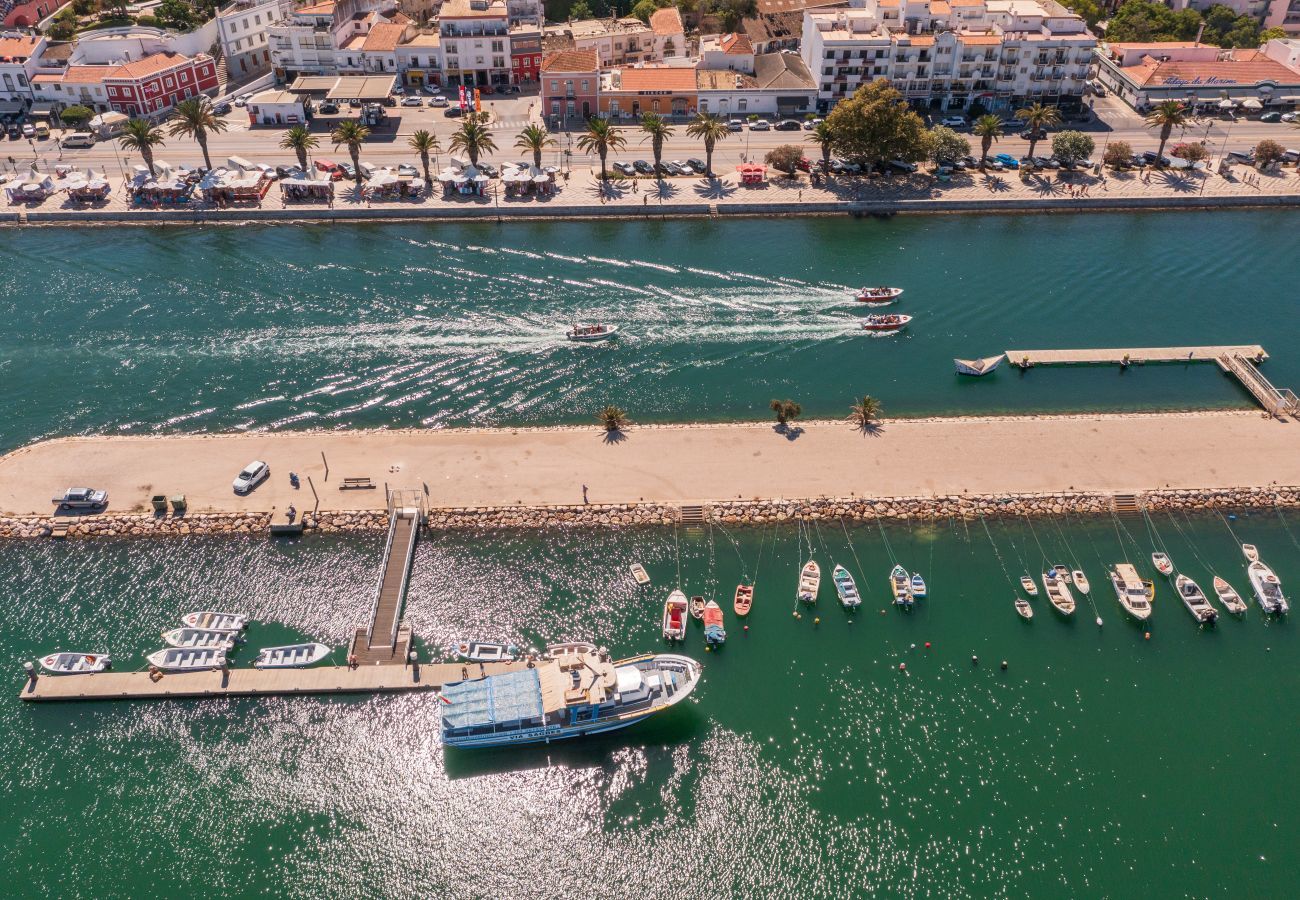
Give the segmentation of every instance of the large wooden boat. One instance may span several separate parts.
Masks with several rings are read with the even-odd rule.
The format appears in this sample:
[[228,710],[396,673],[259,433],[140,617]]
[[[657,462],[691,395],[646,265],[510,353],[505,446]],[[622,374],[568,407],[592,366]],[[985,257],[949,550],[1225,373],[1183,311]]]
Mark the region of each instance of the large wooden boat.
[[832,578],[837,594],[842,605],[847,609],[857,609],[861,604],[861,599],[852,576],[845,567],[837,564],[833,567]]
[[895,565],[892,569],[889,576],[891,593],[897,606],[910,607],[915,603],[911,590],[911,582],[908,572],[900,565]]
[[1115,564],[1109,575],[1118,601],[1127,614],[1139,621],[1146,621],[1152,614],[1152,601],[1154,594],[1154,585],[1149,581],[1145,581],[1140,578],[1134,566],[1127,563]]
[[1068,587],[1068,576],[1063,576],[1053,568],[1043,571],[1042,581],[1045,592],[1053,607],[1063,615],[1069,616],[1075,612],[1075,601]]

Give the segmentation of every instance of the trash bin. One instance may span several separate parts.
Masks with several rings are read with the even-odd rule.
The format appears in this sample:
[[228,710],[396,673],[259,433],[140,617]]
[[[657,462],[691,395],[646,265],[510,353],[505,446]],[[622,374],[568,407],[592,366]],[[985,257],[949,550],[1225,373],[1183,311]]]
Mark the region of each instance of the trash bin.
[[180,515],[185,513],[186,509],[186,499],[184,495],[175,495],[170,498],[173,514]]
[[167,497],[164,495],[156,495],[151,498],[152,507],[155,514],[160,515],[165,515],[167,511]]

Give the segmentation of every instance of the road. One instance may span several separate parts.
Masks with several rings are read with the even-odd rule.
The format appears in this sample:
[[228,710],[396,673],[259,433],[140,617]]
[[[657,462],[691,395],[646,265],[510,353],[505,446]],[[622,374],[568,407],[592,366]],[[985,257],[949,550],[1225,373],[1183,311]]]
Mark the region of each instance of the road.
[[[361,153],[363,161],[377,164],[416,163],[415,155],[406,142],[415,130],[428,129],[438,136],[445,151],[434,162],[440,167],[448,162],[447,148],[460,120],[447,117],[442,109],[398,107],[389,110],[390,121],[376,131]],[[91,148],[61,150],[55,141],[4,141],[0,141],[0,164],[10,171],[23,171],[35,160],[41,168],[62,162],[99,169],[123,176],[140,158],[120,149],[116,141],[101,143]],[[1248,151],[1264,138],[1272,138],[1289,147],[1300,147],[1300,135],[1288,124],[1214,119],[1175,133],[1170,142],[1204,140],[1215,154],[1229,150]],[[278,147],[283,127],[250,127],[241,108],[229,115],[230,130],[208,138],[214,164],[232,155],[272,165],[295,163],[294,154]],[[1113,97],[1096,100],[1096,120],[1079,127],[1095,137],[1098,157],[1107,141],[1127,141],[1138,151],[1157,148],[1158,136],[1138,115]],[[536,96],[485,99],[485,107],[491,112],[498,150],[483,159],[496,163],[527,159],[527,154],[513,147],[516,135],[527,123],[538,121]],[[723,172],[746,160],[761,160],[770,149],[786,143],[806,144],[807,132],[744,130],[719,143],[715,153],[715,168]],[[544,164],[562,165],[565,151],[571,151],[570,164],[576,168],[597,165],[597,159],[577,151],[578,129],[556,134],[558,147],[546,153]],[[182,138],[171,138],[155,152],[155,159],[175,164],[200,165],[203,159],[195,142]],[[674,125],[676,133],[665,142],[664,159],[703,158],[702,143],[684,135],[684,125]],[[609,163],[651,158],[650,149],[633,126],[626,129],[627,148],[609,156]],[[336,117],[318,117],[313,126],[321,145],[313,156],[344,160],[347,151],[333,149],[328,134]],[[1005,152],[1017,157],[1027,153],[1028,143],[1010,134],[996,142],[993,152]],[[808,156],[816,158],[818,148],[807,144]],[[972,139],[973,149],[978,151],[978,140]],[[1050,146],[1050,138],[1039,147]]]

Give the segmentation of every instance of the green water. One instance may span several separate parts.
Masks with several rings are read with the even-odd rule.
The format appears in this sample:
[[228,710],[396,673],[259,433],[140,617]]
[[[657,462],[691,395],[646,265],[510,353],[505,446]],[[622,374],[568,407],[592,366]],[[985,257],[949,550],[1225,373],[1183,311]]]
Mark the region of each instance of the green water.
[[[1128,557],[1149,575],[1152,538],[1140,519],[1007,523],[948,523],[887,529],[822,523],[811,539],[825,571],[837,560],[854,571],[867,601],[855,617],[839,610],[827,576],[816,613],[792,616],[800,551],[795,528],[681,535],[666,531],[430,535],[419,545],[407,613],[430,656],[467,635],[521,641],[594,637],[619,655],[657,648],[661,599],[679,577],[686,591],[726,598],[728,645],[709,654],[695,625],[684,650],[705,661],[705,679],[688,704],[629,731],[579,744],[495,752],[444,752],[438,740],[437,700],[422,696],[31,706],[16,701],[20,661],[59,647],[113,652],[118,670],[132,670],[186,610],[234,605],[255,617],[247,649],[301,635],[340,646],[367,608],[382,549],[382,537],[318,537],[296,543],[227,539],[9,544],[0,549],[0,578],[9,588],[0,623],[10,695],[0,703],[0,861],[14,896],[72,896],[826,897],[883,896],[1293,896],[1295,879],[1289,848],[1300,838],[1290,786],[1300,777],[1295,628],[1258,613],[1199,630],[1162,580],[1148,639],[1121,618],[1102,565]],[[1237,539],[1255,542],[1286,584],[1300,583],[1300,516],[1264,512],[1222,519],[1156,516],[1157,534],[1180,568],[1207,586],[1216,571],[1247,592]],[[1014,616],[1012,579],[1046,559],[1087,569],[1097,610],[1083,602],[1074,622],[1058,619],[1040,596],[1032,624]],[[894,559],[925,574],[931,593],[910,615],[885,607],[886,574]],[[745,632],[728,599],[740,577],[757,578],[756,602]],[[636,589],[625,568],[641,560],[655,583]]]
[[[1018,349],[1260,342],[1275,354],[1266,370],[1280,385],[1300,385],[1294,293],[1294,211],[1049,216],[953,216],[854,221],[847,219],[216,228],[7,231],[0,242],[0,410],[0,449],[50,435],[311,427],[330,428],[583,422],[609,401],[624,406],[635,421],[764,418],[773,396],[798,400],[810,415],[841,415],[863,391],[881,397],[890,415],[1249,406],[1248,395],[1211,365],[996,373],[984,379],[957,378],[950,360]],[[902,337],[874,338],[862,332],[851,292],[864,284],[897,284],[907,290],[896,309],[916,317]],[[624,333],[611,345],[573,346],[561,334],[575,319],[616,321]]]

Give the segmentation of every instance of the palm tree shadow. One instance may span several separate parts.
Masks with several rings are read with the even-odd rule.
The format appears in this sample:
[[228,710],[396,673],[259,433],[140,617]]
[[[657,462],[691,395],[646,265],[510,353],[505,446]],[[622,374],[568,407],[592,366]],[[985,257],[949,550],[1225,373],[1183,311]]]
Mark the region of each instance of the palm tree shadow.
[[596,181],[588,188],[588,192],[595,198],[616,199],[622,198],[626,191],[624,187],[620,184],[611,180],[604,182]]
[[626,433],[621,429],[614,429],[605,431],[603,439],[603,443],[610,445],[616,445],[626,441],[628,439]]
[[878,437],[883,434],[883,427],[880,422],[872,421],[858,423],[854,429],[859,431],[865,436]]
[[1180,193],[1187,193],[1194,192],[1198,186],[1189,178],[1169,172],[1163,172],[1161,178],[1166,187]]
[[706,180],[701,179],[694,188],[695,193],[703,199],[724,199],[736,193],[737,187],[720,179]]
[[671,183],[666,180],[661,179],[656,186],[655,191],[656,195],[661,199],[670,199],[676,196],[681,191],[676,185]]
[[1054,183],[1044,178],[1037,178],[1033,189],[1038,193],[1044,196],[1054,196],[1061,193],[1061,189],[1059,183]]
[[772,427],[775,432],[783,436],[789,441],[796,441],[804,432],[803,426],[796,426],[792,427],[787,423],[778,423]]
[[350,188],[342,193],[342,197],[345,202],[354,203],[362,203],[365,199],[362,187],[354,182]]
[[1011,188],[1004,178],[997,176],[988,176],[986,175],[984,179],[985,186],[992,192],[1008,192]]

